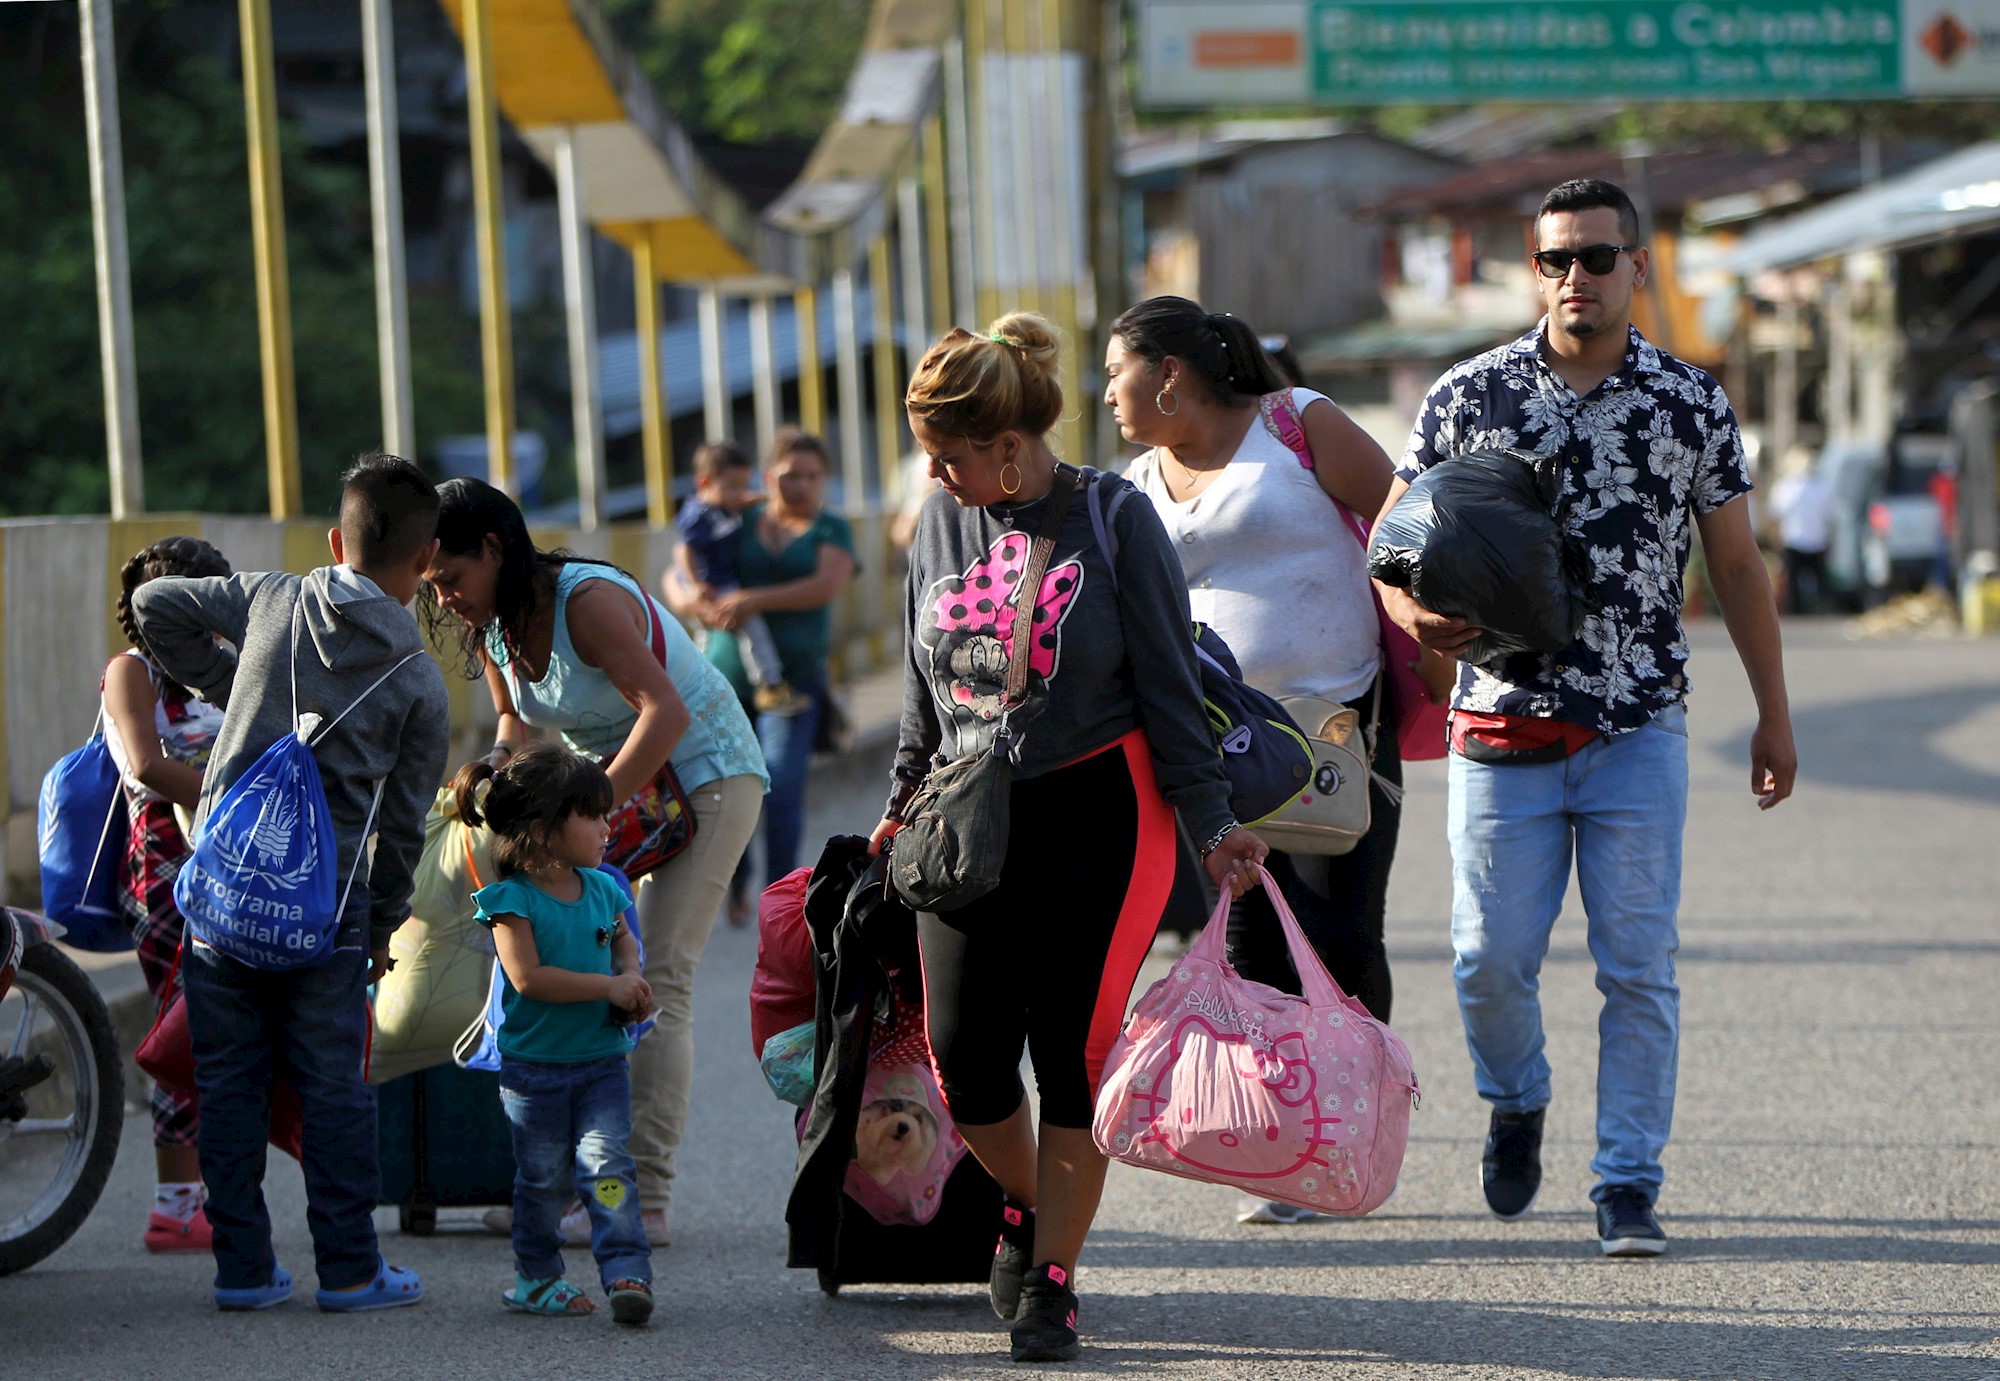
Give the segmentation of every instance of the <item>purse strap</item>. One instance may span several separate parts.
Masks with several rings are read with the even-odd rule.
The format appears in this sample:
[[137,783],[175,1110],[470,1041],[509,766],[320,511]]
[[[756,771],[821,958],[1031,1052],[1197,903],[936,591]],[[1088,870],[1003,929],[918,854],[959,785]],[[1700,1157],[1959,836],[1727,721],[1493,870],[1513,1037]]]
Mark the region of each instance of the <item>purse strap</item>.
[[1073,467],[1058,461],[1044,514],[1016,592],[1013,634],[1005,686],[1004,708],[1011,710],[1019,704],[1026,692],[1039,592],[1072,497],[1079,472]]

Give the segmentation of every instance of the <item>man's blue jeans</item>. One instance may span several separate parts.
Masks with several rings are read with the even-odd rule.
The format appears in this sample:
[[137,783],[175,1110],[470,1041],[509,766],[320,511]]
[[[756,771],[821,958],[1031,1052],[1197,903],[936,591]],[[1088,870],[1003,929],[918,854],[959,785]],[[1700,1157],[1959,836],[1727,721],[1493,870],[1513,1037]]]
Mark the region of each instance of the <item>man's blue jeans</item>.
[[1679,1013],[1674,961],[1687,788],[1685,708],[1673,705],[1641,729],[1595,741],[1568,759],[1552,763],[1489,765],[1450,756],[1448,833],[1454,865],[1453,941],[1457,990],[1479,1095],[1505,1113],[1546,1107],[1552,1095],[1539,996],[1539,971],[1567,888],[1572,848],[1587,919],[1587,940],[1604,1000],[1600,1014],[1594,1199],[1613,1186],[1633,1186],[1655,1197],[1663,1178],[1659,1159],[1670,1132],[1676,1081]]
[[262,1191],[274,1074],[284,1073],[298,1093],[302,1122],[302,1163],[319,1285],[325,1289],[347,1289],[373,1280],[381,1257],[373,1222],[380,1182],[374,1095],[363,1079],[367,956],[356,949],[338,950],[317,968],[283,972],[257,971],[190,941],[182,967],[200,1103],[199,1150],[220,1289],[268,1285],[275,1265],[268,1212]]
[[605,1288],[622,1278],[651,1282],[650,1248],[642,1225],[635,1164],[628,1148],[631,1126],[631,1088],[626,1058],[617,1056],[576,1064],[549,1064],[503,1057],[500,1078],[502,1103],[511,1125],[517,1172],[514,1194],[512,1238],[518,1274],[532,1281],[563,1275],[561,1216],[573,1197],[581,1200],[591,1220],[592,1250]]

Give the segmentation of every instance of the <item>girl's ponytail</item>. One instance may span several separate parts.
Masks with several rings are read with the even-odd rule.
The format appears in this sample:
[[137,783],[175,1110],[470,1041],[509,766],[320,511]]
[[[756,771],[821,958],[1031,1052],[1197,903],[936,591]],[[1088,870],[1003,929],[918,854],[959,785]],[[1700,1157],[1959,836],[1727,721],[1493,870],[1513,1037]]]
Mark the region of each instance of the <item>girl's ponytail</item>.
[[455,775],[451,784],[456,816],[464,825],[477,827],[484,823],[480,807],[483,794],[479,789],[482,784],[492,782],[497,774],[491,763],[483,759],[476,759],[463,765]]

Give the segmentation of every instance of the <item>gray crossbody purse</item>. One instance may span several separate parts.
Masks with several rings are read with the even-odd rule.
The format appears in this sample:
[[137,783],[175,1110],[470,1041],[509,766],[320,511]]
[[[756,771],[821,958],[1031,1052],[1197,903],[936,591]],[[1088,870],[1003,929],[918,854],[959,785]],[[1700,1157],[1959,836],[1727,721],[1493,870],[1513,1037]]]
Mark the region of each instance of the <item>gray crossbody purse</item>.
[[1014,741],[1008,720],[1025,696],[1038,594],[1077,481],[1078,471],[1059,462],[1041,524],[1016,591],[1013,632],[1000,719],[990,748],[934,767],[904,809],[905,822],[890,840],[890,876],[900,896],[914,909],[935,914],[955,910],[982,897],[997,887],[1008,852]]

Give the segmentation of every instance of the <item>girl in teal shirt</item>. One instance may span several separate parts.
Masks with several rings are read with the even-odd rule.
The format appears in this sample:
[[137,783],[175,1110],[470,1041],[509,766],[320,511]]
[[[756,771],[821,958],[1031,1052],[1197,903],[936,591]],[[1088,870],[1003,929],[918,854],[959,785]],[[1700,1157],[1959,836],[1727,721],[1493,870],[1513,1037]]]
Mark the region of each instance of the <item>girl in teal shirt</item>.
[[478,922],[491,928],[504,979],[500,1082],[517,1164],[512,1225],[517,1280],[502,1301],[515,1312],[563,1316],[589,1314],[596,1307],[582,1289],[564,1277],[561,1218],[574,1195],[588,1210],[593,1254],[616,1321],[643,1325],[652,1311],[650,1248],[641,1218],[631,1134],[630,1024],[649,1016],[653,1002],[636,939],[624,923],[625,897],[600,869],[614,800],[610,779],[599,765],[552,742],[523,747],[499,771],[481,761],[461,770],[457,784],[458,813],[467,824],[488,824],[494,833],[492,855],[500,880],[474,892]]

